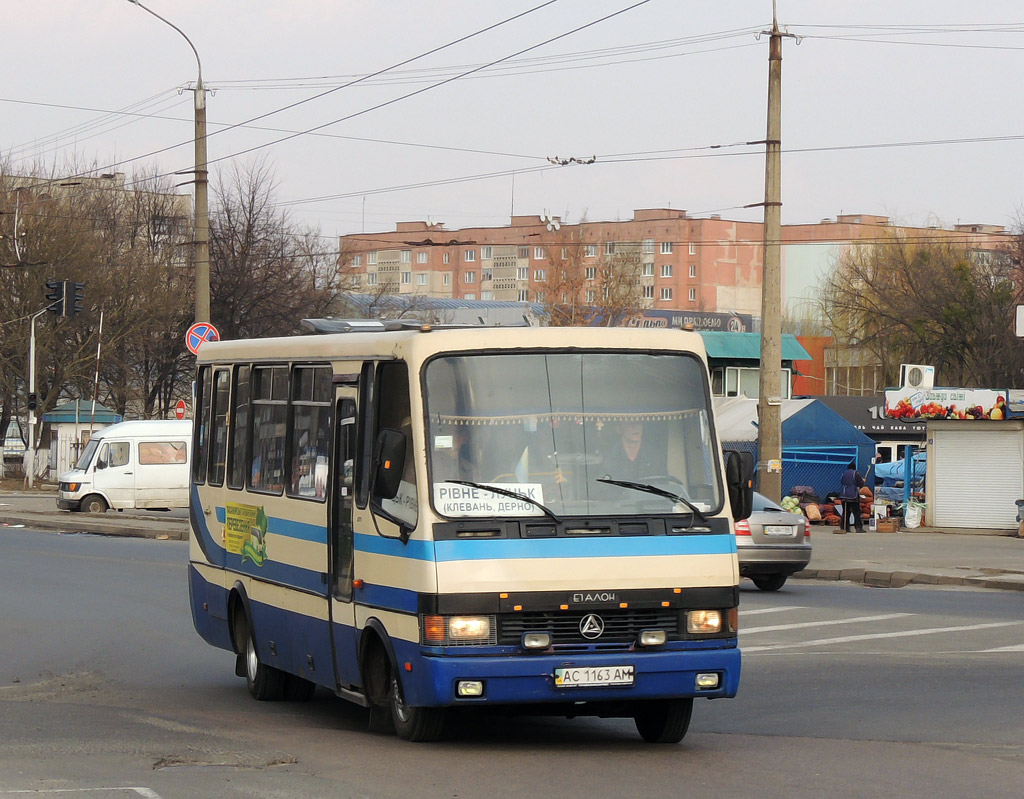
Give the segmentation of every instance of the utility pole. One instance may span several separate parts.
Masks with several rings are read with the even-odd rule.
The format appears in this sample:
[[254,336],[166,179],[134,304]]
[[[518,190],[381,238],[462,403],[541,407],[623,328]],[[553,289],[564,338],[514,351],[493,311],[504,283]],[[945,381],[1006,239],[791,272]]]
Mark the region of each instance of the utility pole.
[[773,25],[770,33],[766,145],[762,293],[761,322],[760,378],[758,408],[758,490],[776,503],[782,494],[781,349],[781,110],[782,42],[783,35],[778,28],[776,4],[773,0]]

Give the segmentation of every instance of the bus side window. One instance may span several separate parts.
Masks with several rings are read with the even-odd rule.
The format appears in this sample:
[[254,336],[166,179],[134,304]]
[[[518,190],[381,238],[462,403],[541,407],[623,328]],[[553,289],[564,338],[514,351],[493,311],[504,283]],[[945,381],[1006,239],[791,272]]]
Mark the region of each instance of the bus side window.
[[204,366],[199,369],[197,391],[198,405],[195,416],[194,425],[193,464],[193,481],[198,484],[205,483],[207,466],[209,418],[210,418],[212,385],[210,377],[211,367]]

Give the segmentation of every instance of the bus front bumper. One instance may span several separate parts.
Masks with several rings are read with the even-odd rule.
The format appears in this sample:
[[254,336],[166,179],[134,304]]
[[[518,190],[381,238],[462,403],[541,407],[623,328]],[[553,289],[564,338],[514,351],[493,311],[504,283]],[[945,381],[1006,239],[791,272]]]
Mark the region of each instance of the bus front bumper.
[[[712,649],[629,652],[569,656],[557,654],[493,657],[426,655],[399,663],[406,703],[413,706],[466,706],[482,704],[615,703],[657,699],[693,697],[726,698],[736,696],[740,674],[740,650],[734,647]],[[621,674],[624,667],[632,667],[632,683],[627,685],[602,684],[566,687],[556,684],[556,670],[574,669],[576,677],[607,678],[609,674]],[[698,687],[698,675],[718,675],[717,687]],[[480,683],[480,696],[459,695],[468,683]]]

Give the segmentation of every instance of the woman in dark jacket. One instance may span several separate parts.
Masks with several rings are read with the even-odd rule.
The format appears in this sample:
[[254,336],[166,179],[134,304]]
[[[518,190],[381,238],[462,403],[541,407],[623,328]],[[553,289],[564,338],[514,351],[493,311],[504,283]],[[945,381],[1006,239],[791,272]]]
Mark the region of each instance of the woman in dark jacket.
[[843,531],[848,533],[850,526],[850,520],[852,514],[856,532],[864,532],[860,509],[860,496],[859,489],[865,485],[864,479],[857,471],[855,462],[851,461],[841,477],[841,488],[839,496],[842,502],[843,518]]

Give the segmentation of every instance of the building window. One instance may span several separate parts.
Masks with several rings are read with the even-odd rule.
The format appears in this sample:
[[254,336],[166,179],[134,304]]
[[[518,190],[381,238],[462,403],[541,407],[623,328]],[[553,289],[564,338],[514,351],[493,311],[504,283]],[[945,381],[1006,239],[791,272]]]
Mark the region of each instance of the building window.
[[662,242],[660,248],[661,254],[673,254],[673,242]]
[[372,251],[367,253],[367,261],[368,265],[376,265],[377,263],[378,254],[377,251]]
[[694,288],[690,288],[689,291],[689,301],[693,302],[696,301],[696,289]]
[[406,285],[411,285],[411,271],[401,271],[401,284]]
[[476,262],[476,249],[467,249],[464,253],[464,262]]
[[425,251],[418,251],[416,260],[418,264],[424,264],[428,263],[428,253]]
[[654,263],[644,264],[642,268],[642,276],[647,277],[653,277],[654,273]]
[[418,286],[424,286],[428,285],[428,272],[421,272],[416,275],[416,282]]
[[534,271],[534,281],[541,282],[546,280],[546,270],[542,269],[538,269]]
[[663,264],[661,267],[661,278],[667,278],[672,277],[673,269],[672,265],[668,264]]
[[481,282],[488,282],[493,280],[493,268],[481,268]]
[[471,300],[475,300],[477,295],[473,292],[468,292],[464,294],[464,299]]
[[475,283],[476,281],[476,271],[470,270],[465,272],[464,277],[464,282],[468,284]]
[[585,301],[589,303],[595,302],[596,298],[596,290],[587,290],[585,294]]
[[518,258],[529,258],[529,250],[528,246],[518,246]]
[[518,298],[520,302],[524,302],[528,301],[528,291],[525,289],[521,289],[518,294]]
[[666,287],[661,289],[660,296],[660,300],[671,300],[673,292],[671,287]]
[[613,255],[615,252],[615,242],[606,242],[604,249],[605,255]]
[[655,254],[655,243],[653,239],[644,239],[642,242],[642,254]]
[[411,263],[411,250],[402,250],[400,253],[400,262],[404,264]]
[[451,273],[444,273],[442,276],[442,285],[449,286],[451,282]]
[[360,267],[363,263],[363,259],[362,255],[355,255],[352,262],[353,266]]
[[482,290],[481,293],[481,300],[493,300],[493,292],[489,290]]
[[597,245],[593,244],[587,244],[585,248],[585,257],[596,257],[597,253]]
[[534,259],[539,260],[543,260],[545,257],[544,248],[539,246],[534,248]]
[[529,267],[518,267],[517,270],[517,280],[529,280]]
[[592,280],[596,279],[596,267],[585,267],[585,280]]
[[642,292],[643,298],[648,299],[654,299],[654,287],[651,283],[642,287]]
[[[715,369],[712,375],[712,393],[716,396],[725,396],[729,397],[742,396],[752,399],[758,398],[760,376],[759,369],[755,367],[727,367]],[[781,375],[780,396],[784,399],[791,399],[792,371],[783,367]]]
[[546,298],[546,292],[542,291],[536,291],[535,294],[535,301],[539,303],[543,303]]
[[697,277],[697,268],[695,264],[691,264],[689,267],[689,276],[691,279]]
[[443,259],[442,259],[444,264],[449,264],[450,262],[450,253],[446,252],[444,253],[443,254]]
[[482,260],[488,260],[493,258],[493,246],[484,246],[481,250],[481,256]]
[[691,256],[697,254],[696,243],[690,241],[688,251]]
[[561,249],[561,260],[563,261],[568,260],[569,255],[568,254],[568,248],[564,246]]
[[372,273],[367,273],[366,278],[367,285],[377,285],[378,281],[378,274],[374,272]]

